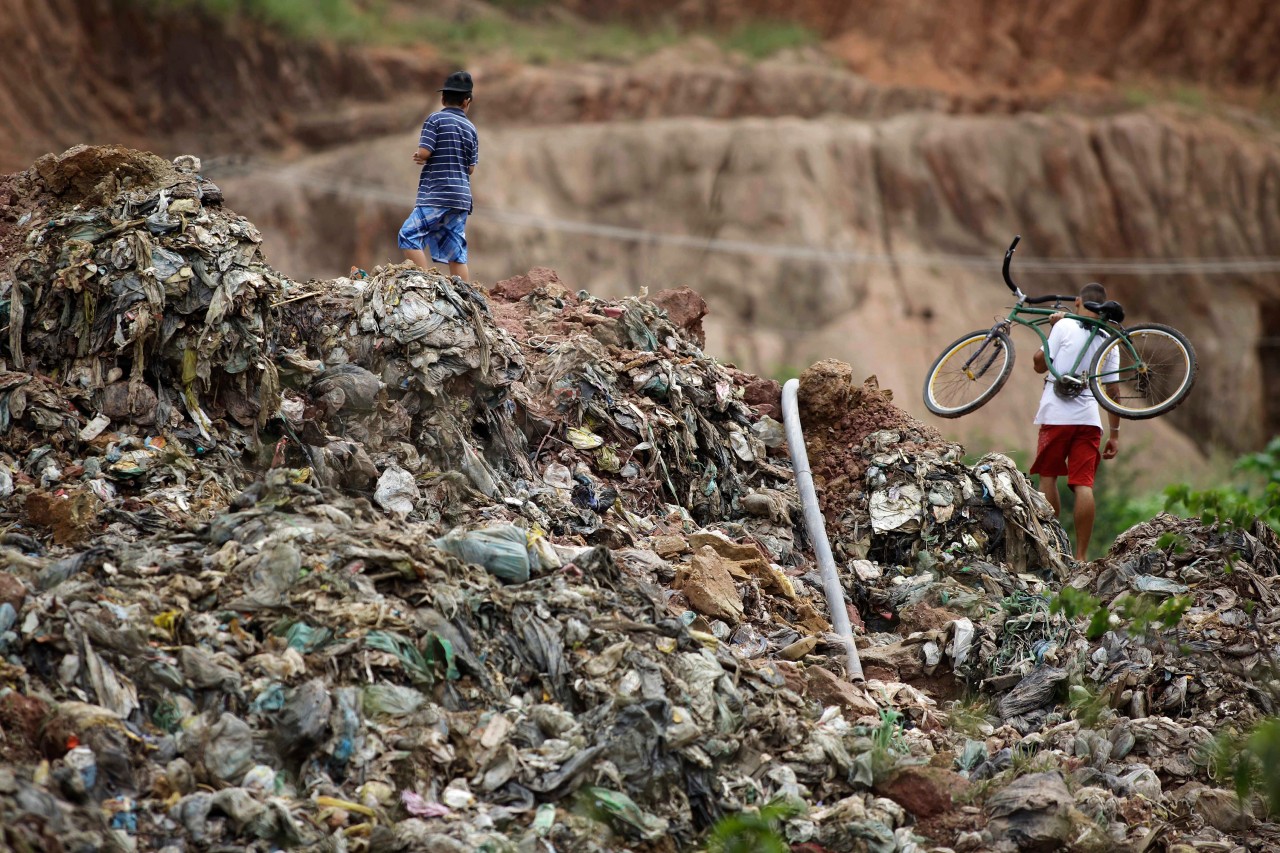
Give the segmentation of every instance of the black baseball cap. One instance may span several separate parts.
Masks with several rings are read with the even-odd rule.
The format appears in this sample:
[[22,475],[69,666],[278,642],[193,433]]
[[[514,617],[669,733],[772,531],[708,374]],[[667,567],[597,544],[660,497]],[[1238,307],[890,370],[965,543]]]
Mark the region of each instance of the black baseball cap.
[[463,71],[458,71],[449,75],[446,79],[444,85],[439,91],[446,92],[452,92],[471,95],[473,91],[473,81],[470,73]]

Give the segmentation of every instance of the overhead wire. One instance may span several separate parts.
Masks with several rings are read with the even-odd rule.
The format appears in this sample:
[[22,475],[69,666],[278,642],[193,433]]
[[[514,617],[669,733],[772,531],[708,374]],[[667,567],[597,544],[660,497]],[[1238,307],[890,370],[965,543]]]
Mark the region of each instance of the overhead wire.
[[[889,253],[770,243],[714,237],[699,237],[641,228],[562,218],[545,214],[482,207],[472,214],[472,219],[517,227],[661,247],[682,248],[706,252],[845,264],[892,265],[915,267],[999,270],[1002,258],[951,253]],[[1280,273],[1280,256],[1239,256],[1235,257],[1180,257],[1157,259],[1112,258],[1078,259],[1018,257],[1018,272],[1023,274],[1084,273],[1115,275],[1248,275]],[[318,192],[404,206],[412,201],[411,193],[381,186],[356,183],[329,172],[318,172],[293,168],[252,174],[254,178],[271,180]]]

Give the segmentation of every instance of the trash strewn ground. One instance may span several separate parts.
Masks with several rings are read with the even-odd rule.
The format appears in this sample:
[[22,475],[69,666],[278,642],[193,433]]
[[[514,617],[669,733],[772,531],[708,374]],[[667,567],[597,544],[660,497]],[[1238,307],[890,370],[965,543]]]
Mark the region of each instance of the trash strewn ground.
[[[801,376],[801,407],[817,480],[867,680],[848,681],[804,530],[778,418],[778,385],[721,364],[700,349],[703,302],[685,287],[613,302],[572,290],[546,269],[484,289],[400,264],[324,282],[291,282],[262,259],[257,229],[229,209],[196,160],[81,146],[0,183],[9,203],[0,221],[0,838],[12,849],[681,850],[696,847],[723,816],[783,799],[803,807],[781,827],[796,851],[1261,849],[1280,840],[1260,801],[1241,802],[1210,774],[1209,749],[1217,731],[1274,713],[1278,545],[1269,528],[1227,533],[1165,515],[1125,533],[1106,560],[1075,567],[1047,504],[1008,458],[994,453],[967,465],[962,450],[893,406],[889,393],[826,361]],[[1176,629],[1092,632],[1051,609],[1052,594],[1067,584],[1109,603],[1125,592],[1193,600]]]

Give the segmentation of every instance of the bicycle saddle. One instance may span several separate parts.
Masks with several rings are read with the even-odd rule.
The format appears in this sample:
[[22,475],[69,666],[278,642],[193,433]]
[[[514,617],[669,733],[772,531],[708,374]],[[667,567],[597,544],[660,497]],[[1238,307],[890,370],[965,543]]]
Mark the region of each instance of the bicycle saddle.
[[1084,308],[1097,314],[1105,321],[1118,323],[1123,321],[1125,314],[1124,310],[1120,303],[1111,300],[1101,303],[1087,301],[1083,303]]

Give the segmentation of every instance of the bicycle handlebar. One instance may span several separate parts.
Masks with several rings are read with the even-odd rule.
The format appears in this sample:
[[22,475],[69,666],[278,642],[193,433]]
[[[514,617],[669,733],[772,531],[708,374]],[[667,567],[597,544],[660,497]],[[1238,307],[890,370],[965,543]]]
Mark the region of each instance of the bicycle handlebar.
[[1027,298],[1013,280],[1010,274],[1010,266],[1014,252],[1020,240],[1020,235],[1015,235],[1005,255],[1002,270],[1003,277],[1005,282],[1011,291],[1019,301],[1023,301]]
[[1002,273],[1005,283],[1020,303],[1033,304],[1040,304],[1057,301],[1068,301],[1075,300],[1074,296],[1048,295],[1037,297],[1028,297],[1021,290],[1011,277],[1010,270],[1012,258],[1020,239],[1020,235],[1016,235],[1006,252],[1002,268]]

